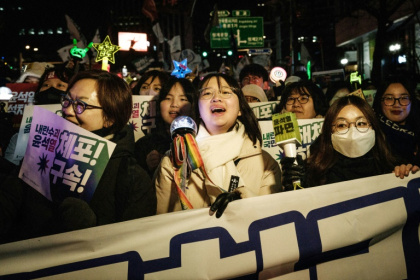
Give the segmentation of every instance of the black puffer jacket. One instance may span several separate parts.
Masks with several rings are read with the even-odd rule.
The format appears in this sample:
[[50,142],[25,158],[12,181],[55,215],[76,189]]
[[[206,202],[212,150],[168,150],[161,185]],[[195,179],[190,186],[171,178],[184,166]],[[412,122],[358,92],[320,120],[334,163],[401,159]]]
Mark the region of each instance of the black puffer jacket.
[[156,194],[150,178],[146,172],[137,162],[134,157],[134,135],[132,130],[128,125],[120,133],[115,135],[112,141],[117,144],[109,162],[90,202],[90,206],[97,216],[97,225],[100,225],[154,215],[156,211]]

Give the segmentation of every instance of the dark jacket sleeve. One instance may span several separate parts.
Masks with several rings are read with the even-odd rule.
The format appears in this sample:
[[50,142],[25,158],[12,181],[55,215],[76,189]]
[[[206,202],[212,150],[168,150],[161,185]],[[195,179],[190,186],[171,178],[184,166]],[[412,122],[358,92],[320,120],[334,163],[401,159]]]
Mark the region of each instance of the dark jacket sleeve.
[[56,208],[54,204],[34,189],[28,185],[18,177],[19,171],[19,167],[15,165],[15,169],[10,172],[9,176],[1,182],[0,187],[0,243],[10,242],[30,238],[52,234],[57,232],[54,214]]
[[149,176],[145,170],[138,165],[134,158],[127,158],[121,162],[119,175],[117,180],[116,203],[117,221],[123,221],[145,217],[153,215],[156,213],[157,202],[155,189]]

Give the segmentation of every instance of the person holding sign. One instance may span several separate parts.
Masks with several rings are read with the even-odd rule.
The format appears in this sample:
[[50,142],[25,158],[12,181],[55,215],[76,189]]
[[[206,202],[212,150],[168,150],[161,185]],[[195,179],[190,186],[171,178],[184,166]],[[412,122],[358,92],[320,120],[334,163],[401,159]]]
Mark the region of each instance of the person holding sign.
[[281,188],[281,173],[278,163],[266,152],[261,147],[262,138],[257,120],[246,100],[236,80],[228,75],[220,74],[208,74],[199,84],[198,102],[195,106],[195,114],[200,120],[196,141],[199,148],[195,149],[194,140],[189,147],[195,159],[202,162],[201,166],[187,173],[185,191],[178,191],[182,186],[177,185],[174,174],[176,170],[169,154],[164,156],[157,171],[155,181],[158,204],[157,210],[158,214],[188,209],[210,207],[210,215],[216,213],[217,219],[221,216],[229,201],[241,198],[246,198],[279,192]]
[[83,71],[75,76],[69,85],[68,94],[62,100],[63,114],[65,119],[98,135],[108,139],[117,144],[108,164],[91,200],[88,206],[84,201],[71,198],[64,200],[60,208],[64,220],[68,218],[68,229],[75,229],[85,227],[73,220],[74,212],[84,209],[92,215],[92,223],[88,226],[100,225],[148,216],[155,214],[156,204],[155,193],[148,175],[137,163],[134,157],[134,135],[132,130],[127,124],[131,115],[132,105],[131,89],[124,80],[113,74],[99,70]]
[[[92,196],[88,202],[76,196],[66,195],[66,189],[50,189],[51,201],[15,176],[8,176],[0,190],[0,243],[13,241],[118,222],[154,215],[156,211],[156,194],[147,173],[139,166],[134,157],[134,136],[133,131],[127,124],[131,115],[132,105],[132,97],[131,90],[125,81],[114,74],[99,70],[90,70],[77,73],[69,83],[67,94],[61,98],[61,102],[64,118],[74,124],[97,135],[114,142],[116,146],[106,166],[102,176],[98,181]],[[90,151],[82,145],[75,148],[76,154],[86,154]],[[65,138],[60,138],[62,146],[72,145]],[[45,167],[52,166],[52,162],[46,162]],[[79,173],[76,166],[74,173]],[[72,156],[71,161],[76,161]],[[77,176],[70,173],[69,176]]]
[[150,177],[152,178],[155,171],[166,151],[170,149],[171,139],[169,130],[172,122],[177,116],[192,116],[192,111],[193,97],[195,93],[195,89],[193,85],[188,79],[182,78],[177,78],[172,76],[163,86],[159,94],[156,106],[156,128],[150,133],[140,138],[135,145],[135,156],[140,165],[148,172]]
[[394,172],[397,177],[403,178],[411,172],[416,173],[419,168],[410,164],[397,166],[399,165],[388,148],[385,137],[381,130],[380,125],[372,109],[366,101],[356,96],[345,96],[334,102],[326,114],[321,135],[317,138],[318,143],[312,146],[311,153],[306,162],[299,165],[293,165],[295,158],[286,158],[282,160],[282,167],[284,178],[283,183],[287,191],[293,189],[293,181],[300,178],[302,188],[310,187],[367,177]]
[[296,114],[297,119],[303,119],[322,118],[325,114],[328,108],[328,104],[326,100],[325,96],[323,92],[316,84],[311,81],[299,81],[287,85],[284,90],[281,97],[280,103],[276,111],[281,113],[288,112],[292,112]]
[[393,155],[397,157],[402,163],[410,163],[420,165],[420,155],[419,151],[420,139],[420,118],[418,106],[418,102],[415,96],[415,85],[409,79],[405,78],[394,77],[387,80],[378,90],[374,99],[373,108],[379,119],[382,129],[391,148]]

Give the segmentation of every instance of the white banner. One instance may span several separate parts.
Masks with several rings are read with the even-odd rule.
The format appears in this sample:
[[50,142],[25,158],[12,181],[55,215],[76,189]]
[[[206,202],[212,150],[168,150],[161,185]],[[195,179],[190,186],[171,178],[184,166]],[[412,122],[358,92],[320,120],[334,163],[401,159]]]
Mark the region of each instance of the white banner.
[[391,174],[306,189],[239,200],[230,203],[222,217],[218,219],[208,214],[208,209],[197,209],[166,214],[110,225],[7,244],[0,245],[0,279],[230,279],[234,278],[249,279],[420,279],[420,246],[419,241],[420,175],[412,175],[402,180]]

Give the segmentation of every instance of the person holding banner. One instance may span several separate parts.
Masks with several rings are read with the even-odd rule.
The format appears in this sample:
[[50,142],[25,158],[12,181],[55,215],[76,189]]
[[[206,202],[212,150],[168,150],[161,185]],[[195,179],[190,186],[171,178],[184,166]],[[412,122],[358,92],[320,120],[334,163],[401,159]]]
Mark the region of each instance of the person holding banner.
[[151,95],[155,96],[158,95],[162,87],[167,81],[169,79],[169,75],[165,72],[157,70],[150,70],[142,75],[137,84],[132,91],[134,96],[135,95]]
[[300,179],[302,188],[310,187],[373,176],[394,172],[396,176],[402,178],[409,175],[410,170],[414,174],[420,168],[411,164],[400,165],[388,148],[385,136],[382,132],[374,112],[367,102],[358,96],[345,96],[334,102],[326,114],[321,134],[317,139],[317,143],[311,146],[311,153],[306,162],[294,165],[295,158],[285,158],[281,160],[285,190],[293,190],[293,181]]
[[108,162],[89,203],[76,197],[59,197],[59,193],[51,191],[52,202],[14,175],[7,178],[0,189],[0,243],[13,241],[118,222],[154,215],[156,211],[156,193],[146,172],[139,166],[134,157],[134,136],[133,131],[127,124],[131,115],[132,105],[132,95],[131,90],[126,82],[115,74],[99,70],[91,70],[78,73],[69,83],[67,95],[61,98],[63,117],[74,124],[117,144]]
[[[210,215],[216,213],[217,219],[221,216],[229,201],[274,193],[281,191],[281,173],[278,163],[265,151],[261,149],[262,138],[257,119],[248,104],[237,82],[233,77],[222,74],[208,74],[199,84],[198,101],[195,106],[195,115],[200,119],[197,137],[197,147],[193,140],[187,143],[194,160],[195,169],[187,169],[187,178],[180,178],[186,183],[184,187],[176,177],[177,170],[174,166],[178,154],[172,150],[171,155],[165,155],[156,173],[155,181],[158,204],[157,210],[158,214],[188,209],[210,207]],[[178,147],[174,141],[174,149]]]
[[135,156],[138,162],[148,173],[151,178],[152,178],[155,171],[166,151],[170,150],[171,138],[169,129],[172,122],[177,116],[192,116],[192,111],[193,97],[195,93],[195,89],[192,83],[188,79],[182,78],[177,78],[172,76],[163,86],[159,94],[156,106],[156,128],[150,133],[137,140],[135,146]]
[[292,112],[296,114],[297,119],[303,119],[322,118],[325,114],[328,108],[328,104],[324,93],[316,84],[311,81],[298,81],[300,82],[289,83],[285,88],[281,96],[280,104],[276,110],[278,112]]
[[415,96],[415,84],[407,78],[397,77],[393,77],[386,80],[378,90],[374,100],[373,107],[379,119],[382,129],[391,148],[393,155],[397,157],[402,163],[412,163],[420,166],[420,155],[419,151],[420,139],[420,117],[419,113],[418,102]]
[[67,198],[71,201],[64,200],[60,208],[64,221],[69,218],[68,229],[74,229],[86,227],[73,222],[73,213],[83,209],[89,212],[95,222],[89,226],[101,225],[149,216],[155,214],[156,200],[154,189],[146,172],[137,163],[134,157],[134,137],[133,130],[127,125],[132,109],[132,101],[131,90],[125,81],[113,74],[99,70],[83,71],[75,76],[69,85],[68,95],[62,99],[63,114],[66,119],[98,135],[108,139],[117,144],[103,175],[88,206],[83,206],[83,201]]

